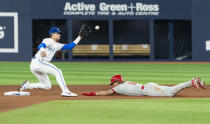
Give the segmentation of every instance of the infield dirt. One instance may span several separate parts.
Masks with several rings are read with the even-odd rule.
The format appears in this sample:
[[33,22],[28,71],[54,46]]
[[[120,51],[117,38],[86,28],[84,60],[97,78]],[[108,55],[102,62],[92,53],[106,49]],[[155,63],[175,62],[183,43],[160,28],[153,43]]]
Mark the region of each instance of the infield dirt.
[[[60,96],[61,92],[61,90],[59,86],[54,86],[49,90],[34,89],[32,90],[25,90],[31,93],[31,96],[3,96],[4,92],[11,91],[17,91],[17,89],[21,86],[7,85],[9,86],[3,85],[1,86],[0,87],[0,113],[3,112],[16,109],[16,108],[20,108],[28,106],[35,104],[38,104],[44,102],[55,100],[84,100],[111,99],[157,99],[186,98],[210,98],[210,91],[208,88],[204,90],[197,90],[193,88],[188,88],[180,92],[173,97],[154,97],[144,96],[140,97],[126,96],[119,95],[103,96],[81,96],[80,93],[83,92],[97,91],[106,90],[112,88],[108,85],[74,85],[68,86],[71,91],[78,94],[80,96],[76,97],[62,97]],[[210,87],[210,85],[207,86]]]

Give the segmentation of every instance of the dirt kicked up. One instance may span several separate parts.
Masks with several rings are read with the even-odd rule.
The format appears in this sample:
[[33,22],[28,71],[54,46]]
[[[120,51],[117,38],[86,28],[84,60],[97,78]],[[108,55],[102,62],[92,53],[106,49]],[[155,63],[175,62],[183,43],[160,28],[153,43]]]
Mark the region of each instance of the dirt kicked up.
[[49,90],[33,89],[35,90],[25,90],[31,93],[31,96],[3,96],[4,92],[11,91],[17,91],[17,89],[21,86],[13,86],[11,85],[7,86],[3,85],[1,86],[0,87],[0,112],[4,112],[18,108],[20,108],[31,105],[49,101],[54,100],[88,100],[93,99],[91,100],[104,99],[153,99],[180,98],[210,98],[210,91],[209,89],[210,85],[208,85],[208,88],[204,90],[197,90],[193,88],[188,88],[180,92],[173,97],[152,97],[144,96],[140,97],[126,96],[119,95],[103,96],[81,96],[80,93],[83,92],[97,91],[106,90],[112,88],[108,85],[74,85],[68,86],[71,91],[76,93],[80,96],[76,97],[61,97],[61,91],[59,86],[54,86]]

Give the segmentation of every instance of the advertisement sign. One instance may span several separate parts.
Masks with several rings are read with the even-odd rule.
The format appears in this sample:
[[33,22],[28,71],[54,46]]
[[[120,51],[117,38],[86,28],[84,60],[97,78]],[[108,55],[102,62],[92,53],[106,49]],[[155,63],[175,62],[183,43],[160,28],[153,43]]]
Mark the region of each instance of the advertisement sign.
[[0,48],[0,53],[18,53],[18,13],[16,12],[0,12],[0,45],[1,43]]
[[78,18],[95,18],[102,19],[106,18],[113,19],[117,18],[118,19],[130,18],[135,19],[143,18],[160,19],[190,19],[192,14],[191,11],[192,10],[191,5],[191,0],[178,1],[158,0],[159,1],[151,0],[97,0],[61,0],[57,1],[47,0],[35,0],[33,1],[32,2],[32,17],[37,18]]
[[137,2],[133,3],[134,2],[126,3],[120,3],[114,4],[116,3],[111,3],[101,2],[97,4],[80,2],[75,3],[67,2],[66,2],[64,7],[64,11],[63,15],[72,15],[76,16],[83,15],[96,16],[94,15],[101,16],[141,16],[150,16],[150,15],[154,16],[158,16],[159,14],[160,7],[159,4],[146,4],[141,2]]

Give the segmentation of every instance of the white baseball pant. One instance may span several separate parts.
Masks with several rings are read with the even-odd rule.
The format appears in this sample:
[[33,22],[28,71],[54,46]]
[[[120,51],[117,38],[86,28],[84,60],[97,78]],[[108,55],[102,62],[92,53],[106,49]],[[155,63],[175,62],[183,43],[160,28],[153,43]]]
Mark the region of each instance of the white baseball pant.
[[192,85],[191,81],[189,81],[187,82],[181,83],[177,85],[173,86],[169,87],[171,86],[161,86],[155,83],[153,83],[151,82],[144,85],[144,89],[142,91],[144,95],[151,96],[167,96],[171,97],[178,93],[180,91],[191,86],[192,86]]
[[56,80],[60,87],[62,91],[68,92],[69,91],[68,87],[67,87],[61,70],[59,69],[54,65],[50,63],[44,61],[40,59],[35,58],[33,59],[32,59],[30,67],[31,72],[36,76],[39,81],[38,83],[31,83],[25,88],[28,89],[40,88],[43,89],[50,89],[51,87],[51,83],[49,79],[47,74],[50,74],[55,76],[56,78]]

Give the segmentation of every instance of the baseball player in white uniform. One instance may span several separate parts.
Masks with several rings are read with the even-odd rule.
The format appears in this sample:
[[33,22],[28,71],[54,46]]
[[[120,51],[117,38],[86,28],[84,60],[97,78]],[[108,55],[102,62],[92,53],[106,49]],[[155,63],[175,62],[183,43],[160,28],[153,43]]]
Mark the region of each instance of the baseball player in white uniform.
[[45,89],[47,90],[51,88],[51,83],[48,77],[48,74],[54,75],[56,78],[56,80],[60,87],[62,91],[61,96],[77,96],[77,94],[71,92],[66,85],[63,75],[61,70],[59,69],[54,65],[50,63],[57,50],[70,50],[74,48],[79,42],[82,38],[82,37],[87,36],[88,33],[92,31],[91,30],[88,25],[83,25],[80,30],[79,35],[74,41],[68,44],[63,44],[59,43],[60,38],[62,33],[59,28],[55,27],[52,27],[49,32],[50,36],[50,38],[47,38],[43,39],[42,43],[38,46],[39,51],[36,54],[32,59],[30,66],[30,69],[32,73],[36,76],[39,81],[38,83],[30,83],[29,81],[25,81],[20,89],[20,91],[23,91],[25,89],[31,89],[38,88]]
[[186,88],[188,88],[192,86],[197,89],[203,88],[201,89],[206,89],[207,87],[203,81],[199,78],[191,78],[193,79],[183,83],[173,86],[161,86],[155,83],[153,83],[151,82],[144,85],[142,84],[136,83],[129,81],[125,81],[123,80],[121,75],[115,75],[109,80],[111,80],[111,84],[109,85],[113,85],[113,88],[109,90],[105,91],[93,92],[87,92],[81,93],[82,95],[89,96],[103,96],[113,94],[115,93],[130,96],[164,96],[171,97],[175,95],[180,91]]

